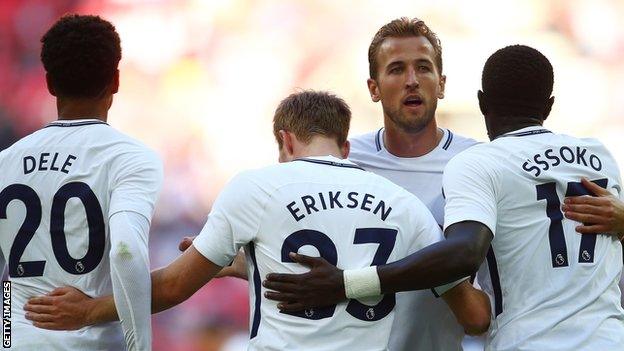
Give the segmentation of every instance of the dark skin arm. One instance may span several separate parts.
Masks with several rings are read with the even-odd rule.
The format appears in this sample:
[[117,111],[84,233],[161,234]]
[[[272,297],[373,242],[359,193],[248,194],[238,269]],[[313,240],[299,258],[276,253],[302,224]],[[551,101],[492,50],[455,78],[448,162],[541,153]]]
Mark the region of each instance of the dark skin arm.
[[[377,267],[382,293],[390,293],[426,289],[446,284],[475,273],[487,254],[493,236],[488,227],[481,223],[473,221],[466,221],[451,225],[445,232],[447,240],[436,243],[398,261]],[[284,311],[297,311],[309,308],[331,305],[346,299],[344,289],[343,272],[323,259],[296,254],[291,254],[292,259],[311,268],[309,272],[302,274],[269,274],[263,284],[267,289],[274,290],[264,293],[268,299],[279,301],[278,308]]]
[[566,218],[577,221],[582,223],[575,229],[582,234],[611,234],[617,236],[620,240],[624,240],[624,203],[607,190],[592,182],[584,177],[581,182],[586,189],[595,196],[584,196],[570,197],[566,198],[563,207],[564,213]]

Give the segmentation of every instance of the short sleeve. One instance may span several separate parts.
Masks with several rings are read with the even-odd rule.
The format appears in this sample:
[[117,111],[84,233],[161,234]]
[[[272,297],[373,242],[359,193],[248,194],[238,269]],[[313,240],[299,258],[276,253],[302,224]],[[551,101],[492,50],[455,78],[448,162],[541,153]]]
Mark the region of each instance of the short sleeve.
[[222,191],[217,198],[202,230],[193,242],[194,247],[204,256],[217,265],[224,266],[232,261],[240,248],[256,238],[264,212],[264,208],[269,196],[248,174],[242,174],[235,177]]
[[412,198],[410,202],[410,208],[412,213],[407,215],[412,217],[415,222],[410,224],[410,225],[413,232],[408,243],[408,254],[411,254],[425,247],[440,241],[444,239],[441,228],[440,227],[427,207],[414,196],[412,194]]
[[486,225],[495,236],[497,213],[497,204],[495,184],[491,173],[494,166],[492,160],[474,154],[473,150],[468,150],[452,159],[447,165],[444,171],[443,182],[443,190],[446,198],[444,230],[453,224],[464,221],[475,221]]
[[115,167],[110,171],[114,173],[114,178],[111,188],[111,199],[109,212],[108,216],[109,218],[116,213],[123,211],[135,212],[142,215],[150,221],[152,217],[156,201],[158,197],[163,181],[163,172],[162,163],[156,154],[149,149],[145,149],[140,151],[125,153],[119,156],[117,161],[110,167]]

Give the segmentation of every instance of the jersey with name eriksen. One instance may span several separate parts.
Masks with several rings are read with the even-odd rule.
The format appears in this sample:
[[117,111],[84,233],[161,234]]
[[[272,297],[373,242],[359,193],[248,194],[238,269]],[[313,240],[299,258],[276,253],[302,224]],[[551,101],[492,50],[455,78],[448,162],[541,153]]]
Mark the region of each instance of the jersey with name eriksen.
[[624,312],[620,304],[620,291],[618,283],[622,269],[622,247],[617,238],[609,235],[580,235],[574,229],[580,223],[565,219],[560,208],[566,196],[589,195],[580,182],[582,176],[622,197],[622,187],[618,166],[606,148],[595,139],[581,139],[551,132],[541,127],[529,127],[504,135],[489,143],[476,146],[460,154],[448,164],[444,177],[444,188],[447,200],[445,226],[462,221],[478,221],[488,226],[494,235],[491,248],[479,273],[479,282],[492,300],[493,319],[486,346],[486,350],[624,350]]
[[[442,179],[444,167],[458,153],[476,144],[475,140],[455,134],[447,129],[442,129],[444,134],[438,146],[424,156],[409,158],[398,157],[390,153],[384,146],[384,127],[378,131],[351,138],[350,160],[367,170],[383,176],[417,196],[430,210],[440,227],[443,225],[445,201],[442,192]],[[463,329],[457,322],[448,305],[427,290],[422,291],[404,292],[397,294],[397,303],[396,314],[390,342],[390,350],[395,351],[421,350],[426,351],[435,351],[439,350],[452,351],[462,350],[461,344],[464,333]]]
[[197,250],[214,263],[222,266],[228,264],[235,256],[239,247],[245,247],[250,285],[250,350],[386,350],[394,313],[395,299],[394,294],[362,300],[353,300],[325,308],[310,309],[294,314],[279,313],[275,302],[264,298],[264,289],[260,284],[267,274],[273,272],[302,273],[309,269],[291,261],[289,251],[322,257],[342,269],[361,268],[397,260],[441,239],[441,230],[425,206],[413,195],[382,177],[366,171],[347,160],[327,156],[305,158],[240,174],[227,185],[217,199],[204,228],[193,244]]
[[[8,266],[12,289],[11,321],[12,333],[12,350],[124,350],[125,344],[120,324],[116,322],[87,327],[76,331],[52,331],[36,328],[24,316],[23,306],[30,297],[43,295],[60,286],[74,286],[90,296],[101,296],[112,294],[109,257],[110,246],[108,220],[110,216],[119,211],[132,211],[151,218],[162,175],[161,163],[156,154],[140,143],[126,136],[99,120],[56,121],[24,138],[0,153],[0,245],[3,257]],[[114,192],[130,177],[141,177],[146,188],[126,193]]]

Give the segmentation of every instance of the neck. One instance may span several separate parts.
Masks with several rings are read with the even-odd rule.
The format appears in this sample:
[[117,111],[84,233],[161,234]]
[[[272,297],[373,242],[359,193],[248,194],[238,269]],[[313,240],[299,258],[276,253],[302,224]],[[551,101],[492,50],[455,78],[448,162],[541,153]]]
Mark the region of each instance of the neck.
[[385,123],[384,135],[383,139],[384,145],[390,153],[398,157],[417,157],[425,155],[434,149],[439,143],[443,136],[443,131],[438,129],[434,118],[423,130],[416,132],[408,132],[398,127],[392,123]]
[[93,118],[101,120],[105,122],[107,121],[108,113],[112,101],[112,97],[108,98],[88,99],[58,98],[56,102],[58,117],[59,120],[71,120],[89,118]]
[[294,158],[310,157],[317,156],[325,156],[330,155],[341,159],[345,158],[342,151],[333,138],[328,138],[317,136],[312,139],[308,144],[304,145],[293,154]]
[[491,141],[502,135],[513,131],[528,127],[535,126],[542,126],[543,120],[533,117],[523,117],[523,118],[504,116],[489,116],[485,119],[489,121],[488,126],[488,135]]

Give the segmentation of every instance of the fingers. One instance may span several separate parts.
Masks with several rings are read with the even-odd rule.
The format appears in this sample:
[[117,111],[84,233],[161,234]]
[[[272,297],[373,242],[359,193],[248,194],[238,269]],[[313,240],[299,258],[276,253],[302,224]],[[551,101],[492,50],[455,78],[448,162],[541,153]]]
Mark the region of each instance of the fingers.
[[55,317],[53,315],[45,313],[38,313],[28,312],[24,315],[26,319],[34,322],[51,322],[55,321]]
[[32,305],[27,303],[24,307],[24,310],[30,312],[42,314],[52,314],[52,312],[56,309],[52,306],[48,305]]
[[580,196],[574,196],[572,197],[567,197],[564,201],[565,205],[588,205],[600,207],[601,206],[606,206],[610,204],[610,200],[608,198],[604,197]]
[[588,214],[601,215],[605,216],[608,215],[608,210],[604,207],[591,205],[581,204],[564,204],[562,207],[563,211],[567,213],[579,213]]
[[278,291],[278,292],[291,293],[297,292],[299,289],[299,285],[297,284],[272,281],[265,280],[262,285],[267,289]]
[[282,302],[284,303],[279,303],[277,306],[280,311],[285,312],[295,312],[304,310],[306,308],[303,304],[294,302],[292,303],[286,302]]
[[61,288],[56,288],[47,294],[49,296],[58,296],[65,295],[75,289],[71,287],[59,287]]
[[611,195],[608,190],[607,190],[592,182],[587,179],[587,178],[583,177],[581,180],[582,185],[588,190],[592,193],[597,196],[606,196]]
[[54,298],[53,298],[49,296],[41,296],[37,297],[34,297],[28,300],[26,304],[35,305],[52,305],[54,302]]
[[289,256],[293,261],[301,264],[306,266],[310,268],[322,262],[321,260],[324,260],[320,257],[313,257],[296,253],[290,251]]
[[593,225],[586,225],[578,226],[576,227],[576,231],[581,234],[601,234],[608,233],[610,230],[609,226],[600,224],[595,224]]
[[295,294],[289,293],[284,293],[272,291],[266,291],[264,295],[266,298],[270,300],[284,302],[293,301],[297,300],[297,296]]
[[600,224],[604,224],[608,222],[608,219],[604,217],[596,215],[591,214],[587,214],[572,212],[566,212],[565,215],[566,218],[579,222],[585,223]]
[[266,276],[266,280],[262,283],[265,287],[264,283],[280,282],[285,283],[298,284],[306,278],[306,274],[295,274],[275,273],[271,273]]

